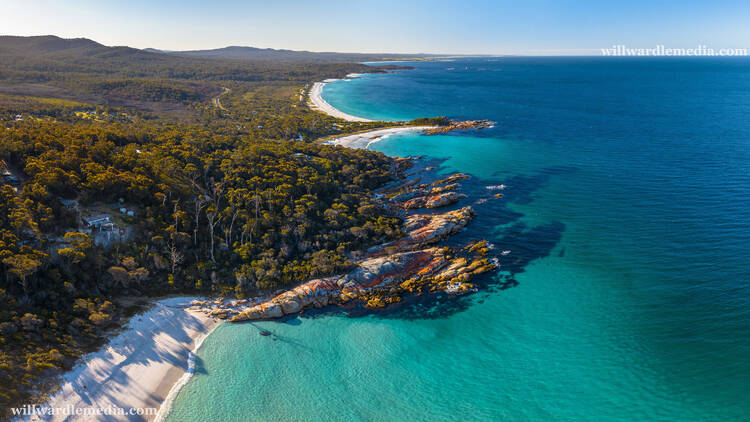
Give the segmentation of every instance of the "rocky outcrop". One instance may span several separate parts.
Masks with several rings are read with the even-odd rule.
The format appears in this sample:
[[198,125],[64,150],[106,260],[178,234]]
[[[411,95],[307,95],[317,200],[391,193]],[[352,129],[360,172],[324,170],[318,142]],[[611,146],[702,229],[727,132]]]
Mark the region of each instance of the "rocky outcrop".
[[423,250],[393,254],[387,256],[368,259],[360,263],[357,268],[345,276],[339,279],[338,284],[343,290],[354,290],[381,286],[390,283],[399,278],[402,278],[414,273],[432,260],[437,252],[436,248]]
[[[379,247],[368,254],[369,258],[360,261],[355,269],[344,275],[311,280],[261,303],[251,304],[231,302],[231,306],[219,307],[214,306],[206,312],[221,318],[229,318],[234,322],[261,319],[270,319],[297,313],[306,308],[317,308],[358,299],[374,307],[384,306],[400,299],[398,293],[404,291],[400,286],[403,281],[411,278],[427,284],[434,276],[443,288],[448,289],[446,282],[466,273],[471,274],[475,269],[466,261],[453,262],[446,258],[446,248],[423,248],[463,229],[475,214],[471,206],[437,215],[418,215],[407,218],[404,226],[409,230],[405,238]],[[444,274],[440,271],[447,265],[450,272]],[[463,267],[472,268],[464,271]]]
[[320,308],[332,303],[346,302],[358,297],[361,293],[374,288],[378,288],[397,283],[416,273],[432,260],[439,250],[435,248],[425,250],[401,253],[369,259],[362,262],[351,272],[343,276],[318,279],[309,281],[277,296],[266,302],[247,308],[231,318],[232,322],[260,319],[278,318],[284,315],[297,313],[304,309],[313,307]]
[[466,195],[455,193],[457,192],[445,192],[432,196],[428,197],[424,207],[430,209],[449,205],[455,203],[460,199],[466,197]]
[[431,186],[436,186],[446,184],[452,184],[455,182],[462,180],[467,179],[469,176],[463,173],[455,173],[447,177],[436,181],[431,184]]
[[393,170],[396,175],[401,174],[413,166],[414,162],[411,158],[403,157],[393,157]]
[[423,196],[411,199],[403,204],[403,208],[407,209],[426,208],[431,209],[449,205],[455,203],[461,198],[465,197],[465,195],[450,191],[448,192],[440,193],[430,196]]
[[476,214],[470,205],[459,209],[440,214],[417,214],[409,216],[405,219],[403,226],[406,236],[397,240],[370,248],[366,253],[367,257],[378,256],[388,253],[401,252],[421,248],[438,242],[462,230]]
[[312,307],[320,308],[328,305],[332,299],[336,298],[340,289],[336,282],[336,278],[323,278],[309,281],[290,290],[282,293],[270,300],[248,308],[240,312],[235,316],[231,318],[231,321],[241,321],[259,319],[266,319],[277,318],[287,314],[297,313],[305,308]]
[[230,321],[237,322],[260,319],[271,319],[299,312],[309,308],[319,308],[332,304],[339,304],[357,300],[369,307],[382,307],[401,301],[401,295],[408,293],[420,294],[424,291],[445,291],[451,293],[458,293],[475,290],[474,286],[469,282],[473,276],[495,269],[497,264],[476,254],[473,258],[454,255],[474,249],[466,248],[462,251],[454,251],[448,248],[431,248],[423,250],[399,253],[383,257],[367,259],[346,275],[312,280],[307,282],[262,303],[240,309],[213,309],[212,313],[220,312],[234,314]]
[[431,135],[442,134],[455,130],[477,129],[481,129],[491,127],[495,124],[488,120],[469,120],[467,121],[453,121],[449,124],[444,126],[440,126],[424,130],[423,133],[427,135]]
[[436,186],[430,189],[429,194],[434,195],[444,192],[448,191],[455,190],[459,187],[459,183],[451,183],[441,186]]
[[412,199],[425,193],[422,189],[409,189],[398,193],[391,197],[390,197],[389,201],[393,203],[405,202]]
[[414,209],[421,208],[425,207],[425,205],[427,201],[427,197],[425,196],[418,196],[420,197],[413,198],[409,200],[404,202],[402,206],[403,206],[404,209]]
[[494,259],[489,260],[476,253],[472,256],[466,252],[477,251],[468,247],[461,250],[453,250],[449,248],[433,248],[434,252],[431,260],[420,269],[397,284],[392,284],[378,288],[374,288],[360,291],[356,299],[366,303],[366,306],[375,308],[384,307],[390,304],[400,302],[402,295],[442,291],[453,294],[476,291],[477,289],[470,281],[477,275],[494,270],[498,264]]
[[[271,319],[298,313],[306,309],[323,307],[357,301],[374,308],[384,307],[402,300],[402,295],[441,291],[459,293],[476,290],[470,282],[472,277],[495,268],[497,264],[485,257],[491,247],[485,242],[479,242],[457,250],[445,247],[434,247],[436,243],[462,230],[475,216],[474,210],[468,206],[439,214],[406,215],[403,225],[405,236],[395,241],[371,248],[350,272],[342,275],[313,279],[272,297],[261,299],[237,301],[217,301],[194,303],[196,307],[213,316],[235,322],[262,319]],[[420,178],[414,178],[389,191],[380,193],[394,209],[436,208],[453,204],[465,196],[455,191],[460,187],[457,182],[469,177],[462,173],[455,173],[429,184],[420,182]],[[409,161],[403,160],[395,166],[408,167]]]
[[[449,191],[454,191],[460,187],[457,181],[468,178],[464,173],[455,173],[430,184],[405,183],[401,185],[399,191],[390,194],[388,197],[389,202],[394,203],[403,203],[419,197],[424,197],[437,195]],[[404,208],[410,209],[408,206]]]
[[466,226],[476,214],[470,206],[436,215],[418,216],[410,216],[406,221],[404,226],[408,230],[407,237],[396,242],[403,247],[407,246],[422,246],[434,243],[458,232]]

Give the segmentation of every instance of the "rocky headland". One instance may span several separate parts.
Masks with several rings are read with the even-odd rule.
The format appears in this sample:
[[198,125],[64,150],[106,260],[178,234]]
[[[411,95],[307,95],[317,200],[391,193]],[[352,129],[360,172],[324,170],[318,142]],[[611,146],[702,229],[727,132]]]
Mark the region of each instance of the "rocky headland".
[[[250,300],[232,300],[194,301],[193,307],[209,315],[235,322],[263,319],[271,319],[298,313],[305,309],[357,302],[369,308],[382,308],[401,301],[404,296],[441,291],[456,295],[477,290],[471,282],[473,276],[497,269],[496,258],[489,258],[490,245],[483,240],[460,247],[438,246],[439,242],[460,231],[469,224],[476,212],[469,206],[440,213],[409,213],[416,209],[433,209],[453,204],[465,196],[457,192],[460,187],[458,182],[468,177],[460,172],[431,183],[420,183],[420,178],[408,180],[383,193],[383,204],[402,214],[405,237],[374,247],[358,255],[354,268],[345,274],[309,280],[291,289],[272,296]],[[404,162],[396,161],[396,166],[404,166]]]
[[468,120],[466,121],[450,121],[447,125],[443,125],[428,129],[426,129],[422,132],[426,135],[431,135],[444,134],[448,132],[456,130],[479,129],[489,128],[493,126],[494,122],[487,120]]

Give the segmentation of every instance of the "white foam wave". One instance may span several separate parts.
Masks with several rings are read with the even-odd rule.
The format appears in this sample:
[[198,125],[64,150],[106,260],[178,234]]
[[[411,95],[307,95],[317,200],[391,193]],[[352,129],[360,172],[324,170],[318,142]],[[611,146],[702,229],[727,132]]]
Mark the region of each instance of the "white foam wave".
[[163,422],[171,411],[173,403],[179,392],[189,381],[195,373],[195,364],[196,354],[206,338],[221,324],[217,324],[213,329],[197,340],[195,346],[188,356],[188,367],[186,371],[172,387],[167,396],[161,405],[153,422]]

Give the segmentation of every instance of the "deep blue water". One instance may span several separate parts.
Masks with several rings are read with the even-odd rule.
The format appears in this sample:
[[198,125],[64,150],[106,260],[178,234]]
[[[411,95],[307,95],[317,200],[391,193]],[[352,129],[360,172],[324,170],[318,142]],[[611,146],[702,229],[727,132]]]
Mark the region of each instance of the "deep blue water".
[[[368,118],[397,120],[440,115],[458,119],[490,119],[497,122],[495,128],[440,136],[400,135],[372,144],[371,148],[393,156],[423,155],[439,165],[439,173],[463,171],[473,175],[462,187],[469,196],[459,206],[472,204],[479,215],[454,242],[488,237],[499,250],[510,249],[512,254],[501,258],[502,272],[490,278],[482,292],[459,300],[439,299],[437,305],[354,318],[341,314],[218,328],[200,350],[201,370],[179,395],[170,421],[209,420],[220,411],[248,420],[510,420],[664,421],[745,420],[750,416],[750,164],[750,59],[570,58],[503,58],[417,63],[416,69],[327,84],[323,93],[327,101],[344,112]],[[257,335],[258,326],[276,332],[281,342]],[[487,186],[506,184],[501,200]]]

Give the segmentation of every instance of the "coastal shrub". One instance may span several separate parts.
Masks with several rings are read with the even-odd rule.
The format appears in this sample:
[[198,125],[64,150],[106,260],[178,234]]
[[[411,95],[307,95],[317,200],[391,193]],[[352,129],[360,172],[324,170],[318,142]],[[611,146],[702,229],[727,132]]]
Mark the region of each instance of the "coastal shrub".
[[26,313],[20,320],[21,325],[24,331],[36,331],[42,326],[43,322],[40,318],[35,315],[30,313]]
[[413,125],[426,126],[447,126],[451,124],[451,121],[445,116],[439,116],[441,117],[421,118],[415,119],[410,121],[409,124]]
[[89,320],[97,326],[105,326],[112,321],[112,316],[103,312],[95,311],[89,315]]

